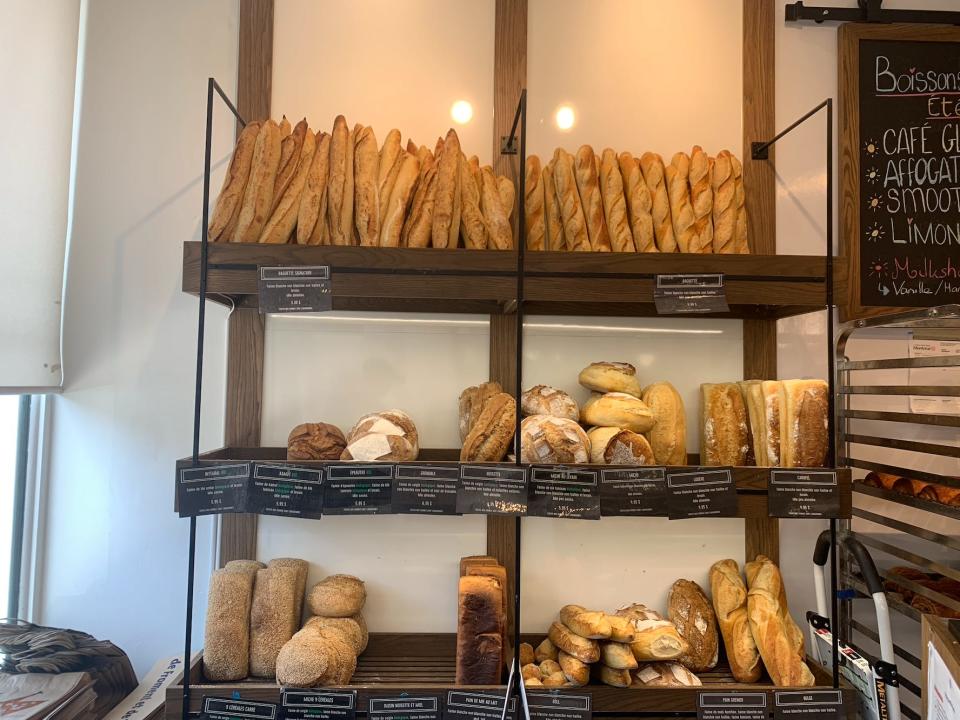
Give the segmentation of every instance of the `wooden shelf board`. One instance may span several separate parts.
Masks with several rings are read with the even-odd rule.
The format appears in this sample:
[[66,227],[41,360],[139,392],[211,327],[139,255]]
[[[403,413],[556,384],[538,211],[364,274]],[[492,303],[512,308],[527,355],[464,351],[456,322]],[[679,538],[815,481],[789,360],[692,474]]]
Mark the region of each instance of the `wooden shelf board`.
[[[236,304],[257,293],[256,270],[258,266],[329,265],[332,271],[333,309],[416,312],[493,313],[511,312],[516,298],[516,256],[514,252],[353,247],[231,244],[209,245],[207,296],[219,302]],[[525,255],[525,298],[527,312],[539,314],[605,316],[654,316],[653,291],[656,274],[724,273],[730,312],[711,317],[774,318],[820,310],[825,302],[825,259],[815,256],[774,256],[667,254],[530,252]],[[195,294],[199,292],[200,242],[184,243],[183,291]],[[845,277],[842,258],[836,258],[835,278]]]

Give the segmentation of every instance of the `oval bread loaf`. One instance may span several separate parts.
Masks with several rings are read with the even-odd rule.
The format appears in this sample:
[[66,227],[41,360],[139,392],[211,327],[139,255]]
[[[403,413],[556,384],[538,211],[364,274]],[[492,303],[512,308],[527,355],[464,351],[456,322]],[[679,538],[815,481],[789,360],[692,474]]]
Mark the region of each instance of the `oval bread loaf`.
[[584,638],[574,633],[559,622],[554,622],[551,626],[549,632],[549,639],[558,649],[563,651],[585,663],[594,663],[599,660],[600,652],[598,643],[594,640]]
[[617,610],[616,614],[629,619],[637,630],[637,637],[630,645],[636,659],[640,662],[660,660],[675,660],[689,650],[688,644],[682,639],[673,623],[665,619],[657,612],[641,604],[633,604]]
[[308,607],[313,614],[324,617],[349,617],[357,615],[362,610],[366,597],[364,582],[353,576],[339,574],[327,577],[313,586],[308,597]]
[[568,393],[547,385],[537,385],[521,393],[521,411],[524,416],[545,415],[568,419],[575,422],[579,420],[579,408],[577,403]]
[[618,392],[609,392],[605,394],[592,396],[582,408],[581,417],[586,424],[604,427],[617,427],[627,429],[639,434],[649,431],[655,425],[655,419],[649,407],[638,398],[629,394]]
[[576,634],[588,639],[605,639],[610,637],[611,627],[605,613],[596,611],[588,611],[585,607],[570,604],[560,609],[560,622]]
[[601,655],[601,662],[608,667],[623,670],[631,670],[638,668],[638,663],[632,652],[630,645],[623,643],[606,641],[600,643]]
[[629,670],[612,668],[605,665],[600,664],[595,666],[595,674],[598,680],[603,683],[615,687],[626,688],[632,684],[632,678]]
[[546,677],[557,672],[561,672],[561,667],[558,661],[548,659],[541,662],[539,665],[542,677]]
[[578,380],[583,387],[600,393],[617,392],[628,394],[638,398],[641,396],[642,388],[636,376],[636,368],[628,363],[603,361],[591,363],[579,373]]
[[312,626],[321,629],[329,629],[341,633],[357,655],[363,652],[366,646],[366,632],[353,617],[334,617],[312,616],[303,627]]
[[698,584],[690,580],[680,579],[672,585],[669,595],[668,615],[682,637],[690,646],[689,651],[679,658],[679,662],[693,672],[702,672],[716,667],[718,660],[719,639],[716,616],[708,598]]
[[515,431],[516,415],[516,401],[510,394],[500,392],[490,397],[484,405],[480,414],[465,438],[460,456],[462,462],[496,462],[502,459],[508,450]]
[[581,686],[585,685],[589,682],[590,672],[589,665],[564,652],[559,652],[559,664],[568,682],[576,686]]
[[650,443],[657,464],[668,465],[685,465],[687,461],[686,452],[686,418],[682,399],[674,386],[668,382],[657,382],[646,387],[641,397],[653,413],[656,423],[646,436]]
[[557,660],[559,651],[555,645],[551,642],[549,638],[545,638],[535,649],[535,658],[536,662],[541,663],[546,660]]

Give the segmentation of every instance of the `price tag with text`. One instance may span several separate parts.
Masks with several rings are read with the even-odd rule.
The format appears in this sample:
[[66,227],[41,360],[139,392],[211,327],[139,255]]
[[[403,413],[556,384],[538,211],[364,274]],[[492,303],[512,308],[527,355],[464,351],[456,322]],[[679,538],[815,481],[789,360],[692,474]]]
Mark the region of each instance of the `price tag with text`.
[[840,516],[840,497],[837,473],[833,471],[793,469],[772,469],[770,473],[768,488],[768,508],[770,517],[785,518],[836,518]]
[[314,720],[356,720],[356,694],[352,691],[329,691],[323,690],[282,688],[281,705],[284,718],[290,720],[297,718],[310,718]]
[[539,720],[592,720],[592,697],[588,695],[578,695],[555,692],[549,693],[527,693],[530,717]]
[[731,469],[711,467],[694,470],[667,471],[667,501],[669,519],[679,519],[703,517],[736,517],[738,508],[736,488]]
[[530,471],[529,501],[527,514],[531,516],[561,518],[591,519],[595,520],[600,518],[600,498],[598,490],[598,471],[568,467],[548,466],[532,466]]
[[698,696],[697,716],[698,720],[767,720],[767,696],[763,693],[708,693],[700,692]]
[[209,697],[204,697],[203,701],[201,717],[207,720],[275,720],[278,716],[278,706],[273,703],[257,702],[246,700]]
[[459,480],[459,468],[455,466],[411,465],[396,465],[392,497],[392,509],[394,513],[409,514],[456,515],[457,491]]
[[394,464],[344,464],[327,466],[324,494],[324,515],[386,514],[391,513],[391,500]]
[[330,270],[328,266],[298,266],[294,267],[260,267],[258,275],[259,307],[261,313],[303,313],[328,311],[332,309],[332,296]]
[[177,509],[180,517],[198,516],[212,514],[245,512],[247,486],[251,471],[251,463],[233,463],[231,464],[202,466],[194,468],[180,468],[177,482]]
[[655,305],[658,314],[685,314],[722,313],[730,311],[725,294],[723,274],[685,274],[663,275],[657,274],[654,292]]
[[840,690],[812,690],[808,691],[779,691],[775,692],[774,720],[839,720],[844,717],[842,697]]
[[442,695],[424,695],[419,693],[410,695],[404,694],[398,696],[376,697],[371,697],[368,702],[368,720],[442,720]]
[[291,466],[254,463],[252,477],[249,483],[245,507],[247,512],[271,515],[317,519],[321,517],[323,506],[323,472],[319,469],[295,467]]
[[498,465],[488,465],[461,465],[460,474],[460,482],[457,495],[457,512],[464,514],[497,514],[522,515],[526,513],[528,504],[528,488],[526,470],[522,467]]
[[[447,720],[500,720],[503,716],[503,712],[505,700],[503,693],[497,693],[449,691],[446,698],[446,705],[444,715]],[[510,697],[508,705],[508,710],[506,717],[512,720],[517,716],[516,697]]]
[[601,514],[605,516],[667,516],[665,467],[625,467],[623,468],[602,470],[600,480],[600,502]]

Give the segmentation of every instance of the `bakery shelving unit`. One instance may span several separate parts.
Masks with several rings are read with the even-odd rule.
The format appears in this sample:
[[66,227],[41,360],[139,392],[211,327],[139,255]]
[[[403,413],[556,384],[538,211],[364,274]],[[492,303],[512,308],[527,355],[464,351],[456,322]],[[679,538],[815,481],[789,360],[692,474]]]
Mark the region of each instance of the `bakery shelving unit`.
[[[833,277],[846,278],[833,254],[832,234],[826,256],[777,256],[773,237],[755,238],[754,247],[771,251],[751,256],[563,253],[547,252],[525,253],[521,229],[516,251],[486,251],[208,244],[205,233],[202,242],[184,242],[183,291],[199,295],[198,350],[193,455],[178,462],[178,469],[240,461],[286,462],[286,449],[259,446],[264,320],[258,309],[258,267],[324,265],[330,268],[333,310],[470,313],[490,315],[490,377],[518,397],[522,381],[523,313],[562,315],[655,316],[654,287],[658,274],[722,273],[730,311],[706,316],[743,319],[762,340],[744,350],[744,377],[775,377],[776,318],[834,308]],[[357,691],[357,711],[365,714],[370,696],[392,692],[436,692],[454,688],[455,634],[373,634],[349,689]],[[594,684],[568,692],[591,696],[593,713],[606,716],[693,716],[697,713],[698,691],[763,693],[771,709],[775,688],[768,682],[748,685],[736,683],[723,664],[702,676],[705,688],[620,689]],[[205,303],[207,299],[230,305],[225,447],[202,454],[198,445]],[[779,554],[779,525],[768,509],[769,468],[732,467],[738,498],[737,517],[744,519],[746,556],[765,554],[776,560]],[[203,677],[202,662],[191,667],[185,683],[167,690],[167,720],[199,712],[204,695],[278,701],[279,689],[274,683],[253,680],[213,685]],[[508,569],[508,595],[514,602],[508,613],[509,636],[515,652],[519,637],[520,517],[487,515],[487,551]],[[223,514],[221,522],[220,563],[256,555],[257,516],[246,514]],[[202,229],[207,227],[213,94],[218,93],[242,123],[242,119],[212,78],[208,88],[207,138]],[[503,154],[519,155],[519,168],[525,164],[525,94],[523,90]],[[854,714],[853,690],[841,683],[835,666],[831,675],[811,663],[819,687],[840,689],[844,716]],[[191,517],[186,649],[190,650],[196,520]],[[849,517],[851,505],[850,471],[839,467],[840,517]],[[457,464],[460,451],[452,448],[421,451],[420,461]],[[754,158],[763,159],[765,149],[822,108],[831,109],[828,100],[771,141],[756,144]],[[517,218],[523,218],[524,175],[519,173]],[[325,467],[336,463],[295,462],[296,466]],[[688,465],[695,470],[700,458],[691,454]],[[826,347],[832,362],[832,335]],[[831,431],[829,458],[835,457]]]
[[[918,428],[944,428],[943,435],[959,433],[960,415],[907,412],[854,407],[858,396],[882,397],[909,404],[909,396],[960,396],[960,387],[911,384],[911,369],[957,368],[960,373],[960,356],[912,357],[904,350],[908,334],[960,339],[960,305],[951,305],[869,318],[845,324],[838,339],[838,391],[841,398],[837,443],[843,454],[840,462],[864,474],[872,471],[960,489],[960,471],[952,474],[914,469],[910,467],[960,465],[960,446],[907,439]],[[960,571],[955,567],[960,554],[960,508],[890,489],[868,485],[859,480],[853,483],[854,503],[851,520],[843,523],[842,533],[857,538],[884,565],[891,563],[935,574],[960,582]],[[918,623],[908,637],[899,636],[893,647],[899,662],[920,672],[923,651],[920,628],[921,612],[895,594],[888,594],[888,605],[898,615]],[[864,638],[874,643],[878,641],[877,629],[860,617],[861,601],[846,599],[841,612],[841,629],[859,648]],[[960,602],[888,569],[880,571],[888,586],[899,586],[960,616]],[[892,353],[887,343],[882,358],[848,359],[850,341],[888,331],[904,335]],[[841,553],[841,584],[855,592],[858,599],[870,598],[856,564],[847,554]],[[900,687],[912,700],[900,693],[903,716],[918,720],[920,686],[900,672]],[[896,450],[900,459],[889,463],[882,456]],[[856,502],[856,498],[877,498],[884,502]],[[883,373],[883,385],[877,385],[877,372]]]

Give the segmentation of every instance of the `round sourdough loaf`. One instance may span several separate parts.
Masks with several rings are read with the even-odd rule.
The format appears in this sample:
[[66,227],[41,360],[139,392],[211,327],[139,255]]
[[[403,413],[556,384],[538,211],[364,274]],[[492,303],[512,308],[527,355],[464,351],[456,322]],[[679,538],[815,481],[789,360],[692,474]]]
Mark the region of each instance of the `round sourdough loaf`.
[[546,385],[537,385],[521,393],[521,411],[524,416],[544,415],[568,419],[575,422],[579,421],[579,407],[575,400],[566,392]]
[[601,395],[593,395],[584,405],[581,412],[581,418],[585,424],[602,427],[617,427],[627,429],[637,433],[645,433],[655,426],[655,419],[651,410],[642,400],[632,395],[620,392],[609,392]]
[[276,677],[278,685],[292,687],[314,687],[332,683],[337,675],[336,665],[338,658],[325,638],[314,628],[308,626],[296,633],[281,649],[278,655]]
[[338,460],[346,446],[346,440],[340,429],[329,423],[317,422],[315,423],[305,423],[298,425],[292,429],[288,437],[287,448],[287,460]]
[[630,363],[603,361],[590,364],[579,373],[578,381],[583,386],[591,390],[602,393],[615,392],[620,392],[629,394],[639,398],[643,390],[636,376],[636,368]]
[[412,419],[403,411],[394,409],[372,413],[363,417],[355,424],[346,437],[346,446],[340,456],[340,460],[377,461],[404,461],[415,460],[419,453],[419,441],[417,429]]
[[649,465],[654,463],[654,453],[648,441],[644,436],[629,430],[613,427],[593,427],[587,434],[590,441],[590,462],[597,464],[622,465]]
[[364,582],[353,576],[337,574],[325,578],[313,586],[308,597],[308,607],[313,614],[327,618],[347,618],[357,615],[362,610],[366,597]]
[[568,419],[543,415],[533,415],[523,420],[520,430],[521,461],[526,463],[551,464],[588,463],[590,458],[590,441],[583,429],[575,422]]

